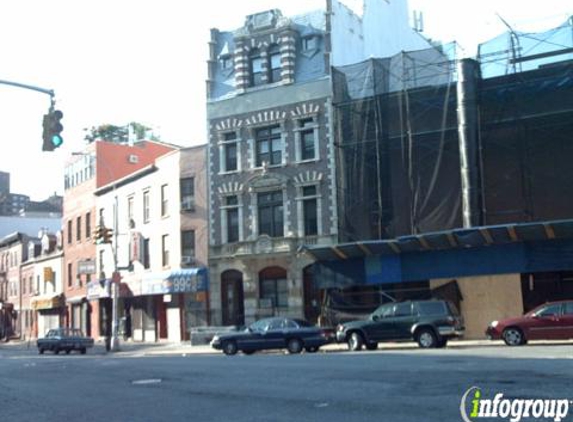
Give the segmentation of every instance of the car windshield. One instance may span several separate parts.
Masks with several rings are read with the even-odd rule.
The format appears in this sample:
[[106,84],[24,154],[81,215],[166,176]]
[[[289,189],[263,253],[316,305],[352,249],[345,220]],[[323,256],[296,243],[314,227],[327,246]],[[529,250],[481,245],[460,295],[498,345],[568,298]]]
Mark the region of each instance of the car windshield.
[[251,324],[248,329],[252,331],[263,331],[267,329],[269,325],[272,320],[268,319],[261,319]]
[[556,304],[552,305],[544,306],[533,312],[533,316],[544,317],[556,315],[560,314],[560,309],[561,305],[559,304]]

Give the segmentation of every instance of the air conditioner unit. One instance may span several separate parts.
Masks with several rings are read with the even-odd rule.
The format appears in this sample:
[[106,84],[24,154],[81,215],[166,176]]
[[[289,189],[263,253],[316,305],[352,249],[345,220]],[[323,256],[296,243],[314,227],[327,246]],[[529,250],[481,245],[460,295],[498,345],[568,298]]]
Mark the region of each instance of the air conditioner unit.
[[195,265],[196,261],[195,257],[190,255],[184,255],[183,257],[182,255],[182,260],[181,265],[184,266],[191,266]]
[[181,209],[184,211],[194,211],[195,209],[195,199],[192,197],[186,197],[182,199],[181,204]]

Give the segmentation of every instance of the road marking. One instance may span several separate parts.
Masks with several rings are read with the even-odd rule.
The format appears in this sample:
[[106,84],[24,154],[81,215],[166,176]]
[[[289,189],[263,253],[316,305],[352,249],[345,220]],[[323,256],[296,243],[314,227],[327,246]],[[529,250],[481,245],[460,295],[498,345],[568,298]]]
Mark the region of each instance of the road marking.
[[134,380],[130,382],[134,385],[143,385],[160,383],[163,381],[160,379],[142,379],[140,380]]

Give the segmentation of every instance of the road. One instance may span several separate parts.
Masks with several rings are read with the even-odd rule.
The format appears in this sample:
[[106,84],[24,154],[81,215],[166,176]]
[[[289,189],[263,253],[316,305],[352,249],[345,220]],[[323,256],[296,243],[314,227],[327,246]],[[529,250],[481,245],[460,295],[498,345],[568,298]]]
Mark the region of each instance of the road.
[[[0,353],[0,413],[2,421],[82,421],[129,422],[230,421],[243,422],[322,421],[337,422],[382,421],[460,421],[460,400],[465,391],[472,386],[479,386],[485,396],[493,397],[499,391],[506,397],[561,398],[573,399],[573,373],[571,345],[532,345],[523,347],[460,347],[437,350],[408,349],[353,353],[343,352],[291,355],[279,353],[227,356],[221,354],[174,356],[112,355],[36,355],[33,351]],[[573,406],[566,420],[573,420]]]

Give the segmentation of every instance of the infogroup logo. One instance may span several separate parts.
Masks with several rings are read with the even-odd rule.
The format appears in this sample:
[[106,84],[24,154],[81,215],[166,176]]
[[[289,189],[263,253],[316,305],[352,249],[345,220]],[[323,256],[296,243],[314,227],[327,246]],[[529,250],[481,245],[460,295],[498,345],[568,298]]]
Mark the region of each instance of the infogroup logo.
[[555,422],[559,422],[565,418],[569,411],[569,407],[573,402],[567,399],[538,399],[504,398],[504,394],[499,392],[495,393],[492,398],[483,398],[482,391],[478,386],[472,386],[463,394],[460,405],[460,411],[462,418],[465,422],[474,422],[482,418],[498,418],[508,420],[511,422],[519,422],[523,419],[530,420],[551,420]]

